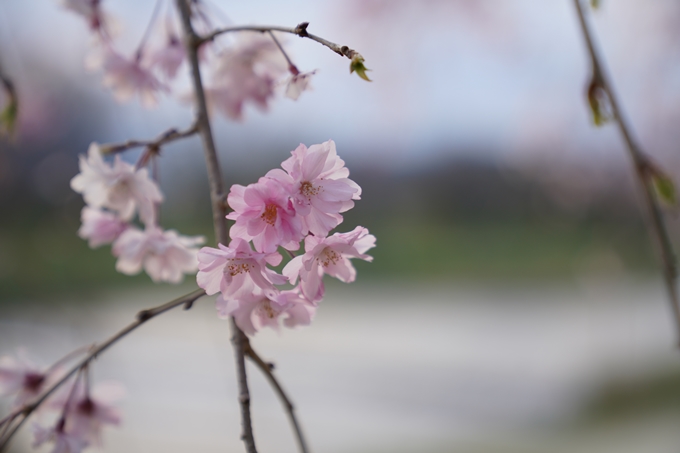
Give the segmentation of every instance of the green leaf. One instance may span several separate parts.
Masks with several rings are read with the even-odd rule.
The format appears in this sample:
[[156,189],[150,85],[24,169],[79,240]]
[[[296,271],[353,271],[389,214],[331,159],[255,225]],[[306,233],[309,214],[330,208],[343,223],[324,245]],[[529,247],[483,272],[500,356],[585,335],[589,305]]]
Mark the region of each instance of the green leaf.
[[16,97],[11,95],[8,103],[2,112],[0,112],[0,132],[10,136],[14,134],[16,123],[18,116],[18,103]]
[[367,81],[371,81],[367,75],[366,76],[366,71],[371,71],[364,66],[364,59],[361,55],[357,53],[351,60],[350,67],[350,73],[356,72],[359,77]]
[[601,4],[601,0],[592,0],[590,1],[592,9],[596,9],[600,8]]
[[652,178],[653,184],[657,192],[660,199],[669,205],[674,206],[677,204],[677,194],[674,182],[671,178],[664,174],[659,173],[655,173]]
[[587,93],[588,101],[592,115],[593,121],[596,126],[601,126],[613,119],[607,94],[603,87],[594,80],[589,85]]

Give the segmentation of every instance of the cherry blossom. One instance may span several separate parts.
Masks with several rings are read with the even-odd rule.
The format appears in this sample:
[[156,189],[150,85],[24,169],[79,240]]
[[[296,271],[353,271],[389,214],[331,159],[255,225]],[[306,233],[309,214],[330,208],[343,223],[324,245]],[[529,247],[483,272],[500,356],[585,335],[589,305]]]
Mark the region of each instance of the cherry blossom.
[[286,85],[285,96],[296,101],[304,90],[311,90],[311,86],[309,85],[309,81],[312,75],[316,74],[316,71],[313,71],[305,73],[298,73],[291,76]]
[[54,442],[54,447],[50,453],[79,453],[89,445],[87,441],[78,435],[67,432],[64,428],[64,420],[62,417],[55,426],[49,429],[44,428],[37,424],[32,425],[34,436],[34,441],[32,447],[36,448],[48,442]]
[[239,185],[233,185],[227,199],[230,207],[235,210],[226,217],[236,221],[230,230],[230,237],[252,240],[256,250],[260,252],[270,253],[275,251],[279,245],[289,250],[298,250],[299,242],[303,237],[301,220],[297,215],[290,198],[290,191],[278,181],[267,177],[261,177],[259,181],[246,187]]
[[89,247],[95,248],[105,244],[109,244],[116,240],[125,229],[129,226],[127,222],[122,221],[116,214],[87,206],[81,211],[81,218],[82,224],[78,232],[79,237],[88,240]]
[[149,69],[142,66],[143,61],[141,50],[137,52],[134,58],[128,59],[119,54],[109,45],[104,45],[89,58],[87,64],[90,69],[96,70],[100,69],[104,71],[103,85],[112,89],[116,98],[119,102],[126,102],[135,94],[139,95],[143,106],[147,108],[154,108],[158,102],[158,93],[167,91],[167,87],[152,74]]
[[196,247],[204,242],[204,237],[192,237],[182,236],[172,229],[164,231],[156,226],[148,226],[144,231],[134,228],[127,228],[113,244],[112,252],[118,259],[115,267],[119,272],[129,275],[137,274],[143,268],[154,282],[164,281],[174,283],[181,282],[185,273],[191,273],[197,270],[198,266]]
[[154,224],[155,214],[154,204],[162,201],[163,197],[156,183],[150,179],[146,169],[137,169],[132,165],[123,161],[117,154],[112,165],[107,164],[102,157],[100,148],[98,144],[92,143],[89,148],[87,157],[80,156],[80,173],[71,180],[71,186],[74,191],[82,194],[87,204],[93,208],[108,208],[118,213],[122,220],[130,220],[137,210],[142,221],[148,224]]
[[374,247],[376,238],[365,228],[358,226],[353,231],[346,233],[336,233],[326,238],[322,238],[310,235],[305,238],[305,254],[295,257],[283,268],[283,275],[287,276],[294,285],[299,275],[301,291],[306,298],[315,302],[322,298],[324,289],[322,279],[323,275],[327,274],[347,283],[354,281],[357,272],[349,260],[353,258],[357,258],[372,262],[372,257],[364,253]]
[[184,47],[178,36],[174,33],[168,32],[167,40],[164,46],[150,52],[148,59],[151,68],[156,68],[168,79],[175,79],[179,68],[186,58],[186,52]]
[[275,43],[269,37],[256,33],[243,33],[234,45],[220,53],[217,57],[217,63],[212,73],[211,83],[206,89],[206,97],[212,110],[218,109],[229,118],[233,120],[241,120],[243,116],[243,107],[246,102],[250,102],[263,111],[267,110],[269,100],[274,94],[275,81],[285,73],[287,65]]
[[354,200],[360,199],[361,189],[356,183],[348,178],[349,172],[343,161],[337,155],[334,141],[330,140],[321,144],[313,145],[308,148],[303,144],[291,152],[292,156],[282,163],[282,167],[286,172],[277,169],[269,171],[266,176],[280,182],[291,191],[296,213],[302,217],[303,225],[303,233],[310,232],[317,236],[326,236],[328,232],[341,223],[343,218],[339,213],[347,211],[354,206]]
[[197,276],[197,284],[210,295],[220,292],[226,297],[237,297],[253,293],[257,288],[274,290],[274,285],[280,285],[287,282],[286,278],[267,268],[267,264],[275,266],[281,263],[282,257],[278,252],[268,253],[254,252],[248,242],[239,238],[234,238],[227,247],[218,243],[219,249],[204,247],[198,253],[199,269]]
[[65,423],[65,431],[96,446],[102,446],[102,428],[107,425],[118,426],[121,422],[120,410],[114,405],[126,394],[121,384],[111,381],[97,383],[90,391],[83,379],[77,379],[73,387],[64,387],[60,393],[53,399],[50,405],[53,409],[62,410]]
[[229,298],[222,296],[217,297],[216,306],[219,318],[227,318],[233,316],[238,327],[249,335],[253,335],[264,327],[269,327],[279,331],[279,320],[283,319],[286,327],[294,327],[298,325],[309,325],[315,313],[315,307],[308,301],[301,297],[296,290],[283,291],[273,290],[259,290],[237,298]]
[[86,19],[91,30],[96,31],[107,31],[106,21],[106,16],[101,8],[101,0],[61,0],[61,6],[85,18]]
[[28,402],[40,394],[53,379],[58,370],[54,369],[45,371],[40,369],[35,365],[30,362],[24,357],[15,358],[10,356],[0,357],[0,395],[4,396],[15,395],[14,406],[19,407]]

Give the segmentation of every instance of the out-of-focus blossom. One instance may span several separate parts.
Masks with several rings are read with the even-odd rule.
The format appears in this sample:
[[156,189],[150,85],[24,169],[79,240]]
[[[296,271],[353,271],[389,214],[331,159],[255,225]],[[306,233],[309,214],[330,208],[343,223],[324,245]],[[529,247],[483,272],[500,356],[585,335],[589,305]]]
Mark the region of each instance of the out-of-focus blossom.
[[180,39],[174,34],[168,34],[166,42],[164,46],[150,52],[148,58],[150,68],[156,68],[168,79],[175,79],[179,68],[186,58],[186,51]]
[[286,172],[276,169],[269,172],[267,176],[280,182],[290,190],[297,214],[301,216],[303,221],[303,233],[310,232],[317,236],[326,236],[328,232],[341,223],[343,218],[339,213],[347,211],[354,206],[354,200],[360,199],[361,189],[356,183],[348,178],[350,172],[345,166],[344,161],[337,156],[335,143],[330,140],[320,144],[313,145],[308,148],[302,143],[292,152],[292,156],[282,163],[282,167]]
[[81,220],[82,224],[78,232],[79,237],[88,240],[89,247],[94,248],[102,245],[111,243],[117,239],[120,235],[130,224],[122,220],[116,215],[110,212],[86,206],[81,212]]
[[264,176],[256,183],[246,187],[239,185],[233,185],[227,199],[229,205],[234,211],[227,215],[228,219],[236,220],[229,233],[232,238],[240,238],[247,241],[252,240],[256,250],[260,252],[269,253],[276,251],[278,245],[290,250],[298,250],[299,242],[303,237],[301,220],[297,215],[290,198],[290,191],[278,181]]
[[90,69],[103,70],[103,85],[112,89],[117,100],[121,102],[127,101],[135,94],[139,95],[143,106],[147,108],[154,108],[158,102],[158,93],[167,91],[167,87],[156,78],[148,68],[141,66],[144,61],[139,52],[134,58],[128,59],[119,54],[110,45],[104,45],[88,59],[87,64]]
[[293,290],[280,292],[276,290],[257,291],[237,298],[226,298],[222,296],[217,297],[216,306],[220,317],[225,318],[233,316],[238,327],[249,335],[253,335],[264,327],[268,327],[278,330],[280,325],[280,319],[284,319],[284,324],[288,327],[293,327],[299,325],[309,325],[314,315],[315,307],[308,301],[302,298],[297,291]]
[[107,21],[107,17],[101,8],[101,0],[61,0],[60,2],[63,7],[85,18],[91,30],[96,31],[108,31]]
[[310,235],[305,238],[305,254],[295,257],[283,268],[283,274],[288,277],[291,283],[295,284],[299,275],[301,291],[306,298],[315,302],[322,298],[324,289],[322,278],[325,273],[346,283],[354,281],[356,276],[356,270],[349,260],[353,258],[357,258],[372,262],[372,257],[364,253],[374,247],[376,238],[365,228],[358,226],[353,231],[346,233],[336,233],[326,238],[322,238]]
[[311,78],[317,71],[310,71],[312,72],[294,74],[287,82],[285,92],[286,97],[297,100],[303,91],[307,90],[311,90],[311,86],[309,84]]
[[104,161],[98,144],[94,143],[89,148],[87,157],[80,156],[80,173],[71,180],[71,186],[74,191],[82,194],[87,204],[93,208],[107,208],[117,212],[122,220],[129,220],[133,217],[135,210],[139,211],[140,218],[146,225],[152,225],[155,220],[155,211],[154,204],[162,201],[163,197],[156,183],[150,179],[146,169],[137,169],[132,165],[125,162],[117,155],[112,166]]
[[79,453],[89,445],[87,441],[78,435],[67,432],[64,428],[63,418],[53,427],[48,429],[44,428],[37,424],[32,425],[34,437],[33,447],[36,448],[48,442],[54,442],[54,447],[49,453]]
[[273,290],[275,285],[285,284],[288,280],[265,266],[269,264],[275,266],[281,263],[282,257],[278,252],[264,253],[254,252],[248,242],[239,238],[234,238],[227,247],[218,243],[219,249],[204,247],[198,253],[199,269],[197,276],[197,284],[210,295],[221,292],[226,298],[252,294],[257,288]]
[[4,356],[0,358],[0,396],[5,396],[16,395],[14,402],[14,407],[19,407],[23,405],[39,395],[52,380],[58,370],[43,371],[23,357],[16,358],[9,356]]
[[75,388],[71,387],[63,387],[60,392],[51,402],[50,407],[64,414],[65,424],[65,431],[96,446],[102,446],[102,430],[105,425],[118,426],[121,421],[121,412],[115,404],[124,396],[125,390],[120,383],[111,381],[97,383],[90,391],[82,379],[78,379],[75,384]]
[[206,90],[206,97],[212,110],[216,109],[220,111],[232,120],[241,120],[243,116],[243,106],[247,101],[264,111],[268,108],[268,101],[274,94],[275,81],[286,72],[287,64],[276,45],[270,37],[257,33],[244,33],[239,36],[239,40],[231,47],[221,52],[217,57],[217,64],[212,74],[211,83]]
[[112,252],[118,259],[115,267],[119,272],[129,275],[137,274],[143,268],[154,282],[164,281],[174,283],[182,282],[183,274],[194,273],[198,267],[197,255],[198,251],[196,247],[204,242],[204,237],[192,237],[182,236],[173,230],[164,231],[156,226],[148,226],[144,231],[134,228],[129,228],[123,232],[117,240],[113,243]]

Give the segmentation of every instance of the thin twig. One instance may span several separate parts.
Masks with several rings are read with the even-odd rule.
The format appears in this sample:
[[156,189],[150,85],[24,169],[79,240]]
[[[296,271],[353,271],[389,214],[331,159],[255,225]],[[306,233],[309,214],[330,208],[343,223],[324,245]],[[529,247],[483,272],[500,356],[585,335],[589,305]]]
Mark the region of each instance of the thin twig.
[[277,47],[284,57],[287,62],[289,67],[289,71],[294,75],[298,75],[299,71],[295,64],[294,64],[289,56],[281,44],[272,31],[269,31],[268,33]]
[[665,283],[678,331],[678,341],[680,346],[680,305],[676,288],[677,276],[676,261],[672,246],[655,193],[651,176],[649,159],[633,137],[631,128],[615,95],[612,84],[604,68],[604,61],[598,54],[595,47],[593,34],[590,29],[586,20],[581,0],[574,0],[581,28],[585,38],[591,62],[593,74],[593,82],[597,83],[606,93],[610,103],[613,116],[623,137],[634,166],[637,178],[641,186],[650,221],[650,233],[653,237],[661,258]]
[[361,56],[358,52],[344,45],[339,45],[320,37],[307,32],[308,22],[302,22],[294,28],[278,26],[237,26],[218,29],[199,39],[199,45],[213,40],[218,36],[226,33],[246,31],[253,31],[262,33],[275,31],[292,34],[303,38],[307,38],[323,45],[338,54],[351,60],[358,55]]
[[170,142],[191,136],[198,133],[198,125],[195,123],[185,130],[179,130],[175,128],[171,128],[160,135],[155,139],[151,140],[130,140],[120,143],[112,143],[99,145],[102,153],[111,154],[121,152],[132,148],[143,147],[158,149],[162,146]]
[[115,343],[146,322],[151,319],[176,307],[190,303],[205,295],[205,290],[199,289],[171,301],[156,307],[144,310],[138,313],[135,321],[99,345],[95,347],[82,359],[78,362],[63,376],[42,393],[40,397],[16,412],[15,418],[19,416],[24,416],[0,441],[0,452],[2,452],[13,436],[33,412],[58,388],[77,372],[99,356],[103,352]]
[[248,341],[246,344],[246,354],[261,370],[280,398],[291,423],[295,431],[296,437],[300,451],[304,453],[308,452],[305,440],[300,426],[298,422],[294,410],[294,406],[272,372],[273,368],[272,364],[264,361],[256,352],[252,347]]
[[[213,214],[213,221],[216,239],[220,243],[227,244],[229,239],[226,218],[226,207],[222,200],[224,194],[222,177],[210,124],[204,91],[199,67],[198,50],[200,39],[196,34],[191,23],[191,10],[187,0],[176,0],[182,23],[184,40],[191,69],[195,100],[196,112],[196,123],[202,140],[208,175]],[[250,399],[245,364],[245,343],[247,339],[232,317],[231,324],[233,333],[232,340],[235,353],[243,433],[242,438],[248,453],[257,453],[254,439],[250,409]]]

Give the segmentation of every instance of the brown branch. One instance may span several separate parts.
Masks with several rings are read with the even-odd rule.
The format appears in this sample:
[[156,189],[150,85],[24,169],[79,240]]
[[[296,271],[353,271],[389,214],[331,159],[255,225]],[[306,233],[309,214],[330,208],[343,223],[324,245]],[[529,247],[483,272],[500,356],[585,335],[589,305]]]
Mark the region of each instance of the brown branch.
[[650,221],[650,233],[653,237],[661,258],[665,283],[678,331],[678,341],[680,346],[680,305],[676,288],[677,280],[676,261],[672,246],[655,193],[651,176],[649,159],[633,137],[631,128],[615,95],[612,84],[605,71],[603,60],[599,55],[595,47],[594,38],[586,20],[584,10],[580,0],[574,0],[580,24],[587,46],[591,62],[593,74],[593,82],[600,86],[605,92],[609,100],[614,119],[625,142],[629,154],[632,160],[636,175],[642,189]]
[[[213,215],[213,221],[216,239],[220,243],[227,244],[229,239],[226,218],[226,207],[223,201],[224,195],[222,177],[212,133],[200,71],[198,56],[198,48],[200,44],[200,39],[196,34],[191,23],[191,10],[187,0],[175,0],[180,13],[186,50],[191,68],[196,110],[196,123],[202,140],[209,181]],[[247,339],[245,335],[238,327],[232,316],[231,323],[233,333],[232,340],[235,353],[243,433],[242,438],[248,453],[257,453],[254,439],[250,409],[250,399],[245,364],[245,346]]]
[[308,451],[301,427],[298,422],[294,410],[294,406],[276,378],[273,373],[273,364],[264,361],[256,352],[252,347],[248,341],[246,344],[246,355],[258,366],[278,395],[282,403],[289,418],[290,422],[294,429],[299,448],[302,453],[307,453]]
[[120,143],[112,143],[99,145],[103,154],[111,154],[121,152],[132,148],[143,147],[158,149],[167,143],[191,136],[198,133],[198,125],[195,123],[185,130],[179,130],[175,128],[171,128],[160,135],[155,139],[151,140],[130,140]]
[[138,313],[135,321],[99,345],[95,347],[83,358],[74,365],[68,372],[41,394],[39,398],[17,410],[7,423],[10,425],[15,418],[22,417],[20,421],[11,428],[7,430],[7,434],[0,439],[0,452],[4,451],[13,436],[33,412],[58,388],[72,377],[77,372],[88,364],[115,343],[149,320],[172,309],[182,305],[189,306],[196,300],[205,295],[205,290],[199,289],[171,301],[156,307],[144,310]]
[[338,54],[351,60],[358,56],[362,57],[358,52],[344,45],[339,45],[320,37],[307,32],[308,22],[302,22],[294,28],[278,26],[237,26],[218,29],[199,39],[198,42],[199,45],[213,40],[220,35],[233,32],[250,31],[260,32],[262,33],[275,31],[292,34],[303,38],[307,38],[323,45]]

